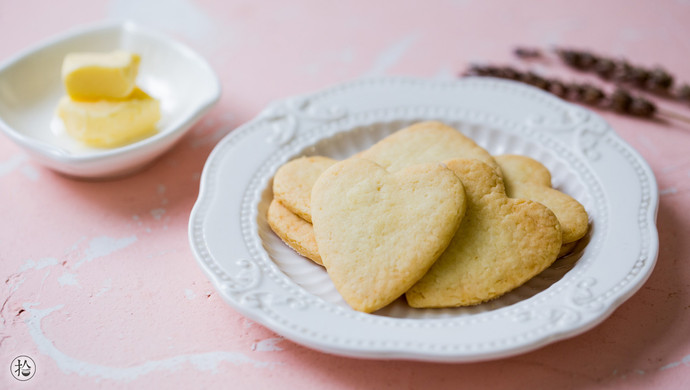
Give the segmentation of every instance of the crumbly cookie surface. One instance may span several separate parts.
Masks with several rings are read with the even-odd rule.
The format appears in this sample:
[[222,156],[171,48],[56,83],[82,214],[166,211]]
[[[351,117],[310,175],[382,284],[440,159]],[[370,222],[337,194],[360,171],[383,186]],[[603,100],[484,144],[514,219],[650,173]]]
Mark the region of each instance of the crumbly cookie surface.
[[566,243],[562,244],[561,248],[559,252],[558,257],[559,259],[563,257],[567,256],[573,253],[574,252],[576,247],[577,247],[578,241],[573,241],[575,242]]
[[311,198],[313,227],[320,255],[335,287],[350,306],[358,311],[371,312],[385,306],[400,296],[425,274],[453,237],[465,211],[465,195],[462,183],[454,173],[441,164],[433,163],[411,166],[391,174],[376,163],[367,160],[352,158],[333,165],[322,174],[314,185]]
[[410,165],[432,162],[439,162],[451,159],[475,159],[483,162],[495,169],[500,174],[500,168],[491,155],[474,141],[460,132],[456,129],[438,121],[426,121],[411,125],[392,134],[357,155],[357,157],[373,161],[390,171],[394,172]]
[[267,213],[267,220],[272,230],[291,248],[300,254],[322,266],[322,261],[317,247],[312,224],[306,221],[290,211],[274,198],[270,204]]
[[520,155],[503,155],[494,157],[502,171],[507,195],[512,198],[532,200],[543,204],[553,211],[560,223],[563,236],[563,244],[575,242],[584,236],[588,229],[588,215],[584,207],[577,200],[566,194],[551,187],[551,174],[543,164],[529,157]]
[[311,189],[321,173],[337,161],[326,157],[316,156],[298,158],[287,163],[278,169],[274,177],[273,188],[274,196],[283,206],[306,221],[311,222],[310,200],[311,196]]
[[555,215],[546,207],[536,202],[520,199],[507,198],[502,180],[491,167],[476,160],[453,160],[445,163],[463,182],[467,198],[467,210],[460,226],[448,247],[426,274],[406,294],[407,301],[413,307],[449,307],[475,305],[498,297],[522,284],[552,264],[559,252],[561,245],[560,225]]
[[[394,172],[409,166],[424,163],[436,163],[455,158],[477,159],[489,165],[500,173],[500,167],[488,152],[454,128],[437,121],[426,121],[409,126],[390,135],[354,157],[370,160],[382,166],[390,172]],[[300,158],[289,162],[279,169],[275,176],[273,186],[275,197],[286,207],[307,221],[311,221],[310,201],[311,189],[318,176],[337,161],[326,157],[315,156]]]

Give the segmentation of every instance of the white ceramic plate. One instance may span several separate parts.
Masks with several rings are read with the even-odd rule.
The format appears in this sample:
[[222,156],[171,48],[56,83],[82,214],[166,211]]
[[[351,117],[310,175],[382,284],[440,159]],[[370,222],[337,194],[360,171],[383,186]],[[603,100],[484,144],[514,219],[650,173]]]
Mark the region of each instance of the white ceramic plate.
[[[0,65],[0,129],[41,163],[62,173],[83,178],[100,178],[124,175],[140,168],[166,151],[206,112],[219,100],[221,89],[217,76],[204,59],[187,47],[160,34],[130,22],[101,24],[72,30],[19,54]],[[161,119],[157,125],[157,134],[132,144],[110,149],[91,148],[73,139],[65,133],[60,120],[54,116],[58,101],[65,93],[61,78],[61,65],[66,54],[79,51],[109,51],[115,49],[128,50],[140,54],[142,59],[137,80],[139,86],[161,102]]]
[[[521,353],[583,332],[604,320],[642,285],[653,269],[659,248],[655,223],[658,195],[655,179],[648,165],[596,114],[565,102],[539,90],[512,82],[488,79],[467,79],[441,82],[401,78],[381,78],[353,82],[273,104],[252,121],[233,131],[216,147],[205,165],[198,199],[191,214],[188,237],[198,262],[225,300],[239,312],[294,341],[322,351],[348,356],[458,362],[489,359]],[[557,261],[553,266],[519,288],[491,302],[468,308],[436,309],[411,309],[402,299],[373,314],[362,314],[347,307],[322,268],[292,252],[267,226],[265,214],[272,195],[272,176],[283,163],[300,155],[322,155],[342,159],[364,149],[385,136],[418,120],[442,120],[474,139],[493,154],[518,153],[537,158],[553,172],[553,185],[581,201],[590,215],[590,234],[573,255]]]

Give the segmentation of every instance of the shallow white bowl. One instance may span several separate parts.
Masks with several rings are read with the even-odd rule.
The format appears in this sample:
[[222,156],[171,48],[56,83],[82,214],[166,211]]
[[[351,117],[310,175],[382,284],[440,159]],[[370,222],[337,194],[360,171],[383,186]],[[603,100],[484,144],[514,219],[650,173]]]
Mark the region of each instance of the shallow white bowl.
[[[219,100],[221,89],[217,75],[203,58],[187,47],[165,36],[130,22],[101,24],[75,29],[29,49],[0,64],[0,129],[15,142],[26,149],[31,156],[46,166],[67,175],[84,178],[105,178],[126,175],[139,169],[169,149],[205,113]],[[138,53],[142,57],[137,84],[151,95],[161,101],[161,119],[157,126],[158,132],[153,136],[118,148],[104,149],[88,147],[68,136],[54,114],[59,98],[65,94],[61,78],[61,67],[64,56],[68,53],[78,51],[108,51],[122,49]]]

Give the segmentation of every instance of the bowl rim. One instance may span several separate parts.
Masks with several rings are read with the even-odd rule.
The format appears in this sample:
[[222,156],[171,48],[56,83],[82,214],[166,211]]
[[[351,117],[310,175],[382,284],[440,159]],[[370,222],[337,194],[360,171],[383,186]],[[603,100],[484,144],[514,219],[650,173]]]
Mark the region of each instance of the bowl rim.
[[70,154],[63,149],[35,139],[19,131],[11,126],[0,115],[0,130],[16,143],[48,158],[64,163],[78,163],[98,162],[123,156],[144,148],[185,131],[214,105],[219,101],[222,91],[222,87],[218,76],[206,59],[186,45],[156,30],[142,25],[131,20],[117,21],[110,20],[77,26],[49,37],[27,48],[23,49],[0,63],[0,74],[10,67],[28,57],[48,48],[53,45],[81,36],[110,30],[127,32],[149,37],[192,59],[203,71],[211,77],[213,89],[201,102],[198,108],[189,115],[182,117],[166,126],[169,131],[161,131],[154,135],[133,143],[110,149],[105,149],[86,154]]

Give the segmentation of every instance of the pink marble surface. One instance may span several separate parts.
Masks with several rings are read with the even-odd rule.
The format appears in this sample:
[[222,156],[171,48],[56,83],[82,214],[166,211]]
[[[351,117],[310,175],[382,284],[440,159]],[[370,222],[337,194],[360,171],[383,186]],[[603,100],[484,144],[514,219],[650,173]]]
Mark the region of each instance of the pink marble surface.
[[[494,2],[464,0],[424,2],[414,1],[279,2],[201,0],[0,1],[0,61],[67,28],[106,19],[131,19],[181,39],[206,57],[218,72],[225,91],[219,104],[172,150],[147,169],[131,177],[105,182],[72,181],[40,166],[4,136],[0,142],[0,388],[297,388],[301,389],[390,388],[690,388],[690,240],[685,239],[690,229],[690,126],[675,122],[657,123],[601,113],[652,166],[661,191],[658,221],[661,248],[656,268],[645,286],[603,323],[585,334],[512,358],[472,364],[443,364],[391,361],[368,361],[328,355],[295,344],[240,315],[220,299],[193,259],[187,240],[187,221],[198,192],[200,172],[211,149],[226,134],[258,113],[269,101],[367,75],[410,75],[433,78],[451,78],[472,61],[515,63],[510,53],[515,45],[569,45],[627,57],[645,65],[662,64],[681,80],[690,81],[690,1],[562,1]],[[11,377],[9,367],[14,356],[31,355],[39,369],[31,381],[20,383]],[[660,100],[661,106],[690,116],[690,107]],[[581,76],[553,65],[539,70],[569,77]]]

